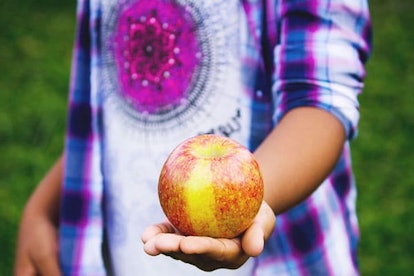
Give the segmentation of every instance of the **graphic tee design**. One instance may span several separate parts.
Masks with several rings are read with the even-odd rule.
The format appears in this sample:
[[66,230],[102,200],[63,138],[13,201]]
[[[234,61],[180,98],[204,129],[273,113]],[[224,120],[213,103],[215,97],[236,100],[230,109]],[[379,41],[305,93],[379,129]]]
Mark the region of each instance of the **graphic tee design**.
[[251,122],[251,100],[254,89],[247,84],[255,83],[250,80],[257,72],[243,68],[243,52],[253,48],[241,2],[234,0],[212,1],[197,1],[187,0],[175,1],[159,0],[121,1],[107,0],[102,11],[101,44],[103,65],[100,71],[102,81],[99,85],[102,93],[104,141],[105,202],[107,237],[111,255],[110,262],[116,274],[127,275],[132,271],[151,272],[154,268],[163,269],[170,275],[171,271],[196,273],[195,269],[187,265],[161,257],[147,257],[139,245],[139,238],[145,226],[165,220],[158,200],[157,185],[159,173],[166,158],[173,148],[188,137],[203,133],[214,133],[230,137],[246,145],[249,141]]
[[[115,52],[118,70],[123,95],[133,108],[143,114],[151,114],[154,119],[156,115],[172,113],[180,114],[180,112],[171,112],[182,106],[181,110],[185,110],[190,100],[196,100],[202,91],[200,87],[206,82],[203,78],[208,70],[209,63],[207,58],[202,58],[202,49],[203,33],[194,29],[196,23],[191,13],[182,6],[169,2],[161,4],[157,2],[148,1],[144,6],[140,1],[136,3],[122,14],[118,21]],[[204,44],[209,43],[204,37]],[[204,63],[202,68],[201,64],[202,59]]]
[[[222,124],[228,124],[235,116],[244,115],[247,121],[249,114],[242,114],[242,108],[249,110],[250,91],[241,81],[242,66],[241,51],[246,50],[248,45],[241,42],[248,36],[247,29],[238,27],[245,18],[240,12],[242,8],[237,1],[183,1],[156,1],[142,0],[118,2],[103,11],[103,37],[104,63],[102,88],[105,100],[123,112],[127,121],[133,124],[133,128],[152,137],[156,137],[174,134],[178,131],[181,135],[184,127],[192,130],[199,128],[199,133],[218,132],[219,122],[225,119]],[[227,118],[214,110],[224,106],[227,110]],[[216,122],[216,126],[202,126],[206,120]],[[248,83],[250,72],[244,72],[243,81]],[[229,131],[221,127],[223,135],[229,136]],[[234,107],[229,109],[229,100]],[[238,106],[234,105],[236,99]]]

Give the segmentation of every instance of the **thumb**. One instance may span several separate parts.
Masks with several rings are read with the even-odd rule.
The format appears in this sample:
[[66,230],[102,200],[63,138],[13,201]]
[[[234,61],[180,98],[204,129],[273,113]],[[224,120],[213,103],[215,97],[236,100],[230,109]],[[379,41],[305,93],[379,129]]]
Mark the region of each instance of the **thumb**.
[[264,247],[264,235],[263,231],[259,225],[255,222],[247,229],[242,238],[242,246],[243,250],[248,256],[255,257],[259,255],[263,251]]
[[260,255],[264,248],[264,244],[271,235],[274,229],[276,221],[275,215],[273,211],[267,203],[263,201],[258,213],[251,226],[247,229],[242,238],[242,247],[245,253],[250,256],[256,256]]

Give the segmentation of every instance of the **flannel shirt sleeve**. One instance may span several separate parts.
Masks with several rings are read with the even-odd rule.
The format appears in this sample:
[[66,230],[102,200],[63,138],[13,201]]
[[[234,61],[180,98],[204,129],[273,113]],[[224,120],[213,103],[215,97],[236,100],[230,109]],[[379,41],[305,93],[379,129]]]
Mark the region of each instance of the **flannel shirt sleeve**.
[[292,0],[290,1],[280,1],[277,7],[279,14],[279,21],[277,25],[280,34],[279,40],[274,49],[275,70],[273,90],[276,108],[274,120],[279,121],[290,109],[301,106],[311,106],[321,108],[335,115],[343,125],[348,139],[352,139],[356,136],[359,117],[359,105],[357,97],[362,90],[365,73],[364,65],[369,56],[371,47],[371,26],[367,0]]
[[98,1],[90,0],[77,0],[77,28],[72,63],[67,130],[65,145],[65,162],[59,231],[59,250],[60,264],[63,275],[106,275],[102,256],[103,238],[103,213],[102,209],[103,191],[103,181],[101,167],[101,140],[100,119],[101,105],[98,95],[96,73],[98,38],[98,32],[93,29],[98,27],[99,17]]

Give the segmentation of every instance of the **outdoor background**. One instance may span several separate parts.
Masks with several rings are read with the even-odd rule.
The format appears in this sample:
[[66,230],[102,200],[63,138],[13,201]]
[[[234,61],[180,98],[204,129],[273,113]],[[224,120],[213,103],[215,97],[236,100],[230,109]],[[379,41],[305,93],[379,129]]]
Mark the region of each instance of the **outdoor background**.
[[[368,75],[364,92],[361,96],[361,116],[359,136],[352,144],[355,170],[359,192],[358,210],[361,229],[360,262],[363,275],[407,275],[414,270],[414,152],[413,147],[414,127],[414,35],[410,27],[414,19],[414,0],[371,0],[370,4],[374,29],[374,52],[367,67]],[[15,251],[16,232],[23,205],[42,176],[60,152],[63,140],[71,50],[74,32],[75,12],[75,1],[63,0],[0,0],[0,275],[11,275]]]

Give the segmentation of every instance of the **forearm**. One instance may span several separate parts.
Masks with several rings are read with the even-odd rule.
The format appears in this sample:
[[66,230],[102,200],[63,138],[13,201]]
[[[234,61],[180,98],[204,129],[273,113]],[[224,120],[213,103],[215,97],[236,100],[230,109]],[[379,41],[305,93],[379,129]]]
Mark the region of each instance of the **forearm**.
[[32,194],[27,203],[24,212],[24,216],[34,216],[32,215],[41,216],[45,216],[52,221],[57,224],[59,216],[59,212],[60,198],[62,179],[63,169],[63,157],[61,156],[50,169],[43,179],[41,181]]
[[310,107],[300,107],[288,112],[272,132],[254,153],[261,167],[265,185],[265,200],[272,208],[276,215],[298,204],[313,192],[331,172],[342,151],[345,139],[345,132],[340,122],[332,115],[325,111]]
[[57,234],[59,213],[61,182],[63,167],[62,157],[60,157],[46,175],[36,188],[26,205],[24,210],[19,228],[14,269],[14,275],[18,276],[23,275],[60,275],[58,257],[58,241]]

